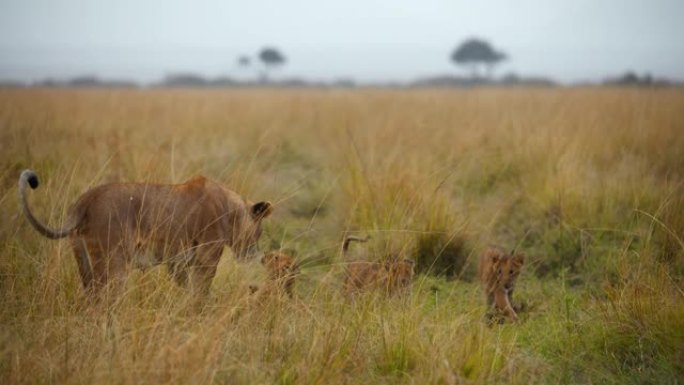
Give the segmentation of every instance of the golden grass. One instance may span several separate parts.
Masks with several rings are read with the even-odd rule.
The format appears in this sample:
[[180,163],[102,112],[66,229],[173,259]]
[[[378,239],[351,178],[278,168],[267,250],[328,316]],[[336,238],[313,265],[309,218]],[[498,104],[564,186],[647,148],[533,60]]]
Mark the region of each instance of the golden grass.
[[[0,245],[0,383],[271,383],[294,384],[367,383],[684,383],[684,91],[677,89],[514,89],[390,91],[366,90],[33,90],[0,90]],[[261,240],[262,249],[284,248],[302,260],[304,273],[296,288],[296,299],[258,305],[248,302],[248,285],[264,279],[259,263],[237,264],[227,250],[204,307],[198,310],[190,297],[167,277],[164,267],[130,275],[124,295],[112,301],[85,306],[73,258],[66,244],[41,238],[19,213],[15,187],[20,170],[33,167],[44,184],[29,197],[37,215],[54,226],[60,225],[70,204],[88,187],[112,180],[178,182],[202,173],[253,199],[268,199],[278,204]],[[392,254],[430,259],[431,253],[458,264],[457,281],[420,273],[410,296],[389,298],[372,294],[348,302],[341,293],[339,242],[347,231],[372,234],[367,252],[377,259]],[[520,325],[485,326],[482,293],[472,278],[474,256],[489,242],[517,248],[529,256],[515,296],[528,306]],[[436,261],[420,262],[426,274],[439,270]]]

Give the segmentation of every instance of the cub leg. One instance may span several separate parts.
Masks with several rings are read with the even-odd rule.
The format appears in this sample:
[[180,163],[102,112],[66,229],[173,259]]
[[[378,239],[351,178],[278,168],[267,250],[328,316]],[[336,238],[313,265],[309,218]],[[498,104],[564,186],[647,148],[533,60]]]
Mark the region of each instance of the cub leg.
[[507,294],[508,300],[512,307],[516,313],[524,310],[524,304],[515,304],[512,299],[512,297],[513,289],[510,289]]
[[512,320],[516,322],[518,321],[518,317],[509,300],[508,293],[502,290],[495,290],[494,295],[494,300],[496,308],[512,319]]

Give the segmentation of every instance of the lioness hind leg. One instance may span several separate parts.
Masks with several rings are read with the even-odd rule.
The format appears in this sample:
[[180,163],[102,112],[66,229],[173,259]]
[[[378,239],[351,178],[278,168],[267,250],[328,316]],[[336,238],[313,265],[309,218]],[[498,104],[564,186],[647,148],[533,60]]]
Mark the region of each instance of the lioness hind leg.
[[91,258],[92,264],[93,282],[92,286],[95,293],[101,293],[105,289],[115,297],[119,295],[124,288],[126,273],[126,261],[124,251],[121,247],[116,247],[110,250],[105,249],[88,243],[87,250]]
[[93,269],[89,253],[84,239],[79,237],[72,237],[70,241],[74,254],[78,268],[80,277],[85,291],[88,292],[93,290]]

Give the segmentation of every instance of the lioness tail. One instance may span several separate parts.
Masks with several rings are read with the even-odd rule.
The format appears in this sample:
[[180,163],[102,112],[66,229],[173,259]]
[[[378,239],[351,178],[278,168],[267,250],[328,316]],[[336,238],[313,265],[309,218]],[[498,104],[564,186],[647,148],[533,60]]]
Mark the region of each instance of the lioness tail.
[[39,185],[39,181],[37,175],[32,170],[26,169],[21,174],[18,183],[21,207],[30,224],[40,233],[46,237],[52,239],[59,239],[67,236],[76,228],[77,224],[57,230],[50,228],[40,222],[33,214],[28,205],[26,194],[26,189],[27,185],[31,187],[31,189],[36,189]]

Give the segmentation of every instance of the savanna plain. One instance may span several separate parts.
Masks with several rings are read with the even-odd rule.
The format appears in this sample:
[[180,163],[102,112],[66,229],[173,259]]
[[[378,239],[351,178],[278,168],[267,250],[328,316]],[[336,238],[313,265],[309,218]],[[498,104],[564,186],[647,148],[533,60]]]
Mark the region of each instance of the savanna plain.
[[[684,384],[684,90],[609,88],[485,89],[463,90],[328,90],[266,89],[206,90],[0,89],[0,383],[147,384],[493,384]],[[237,262],[226,248],[209,294],[199,305],[190,293],[174,284],[164,266],[129,274],[123,294],[93,303],[85,298],[68,242],[48,240],[31,228],[19,210],[16,183],[22,168],[35,169],[43,184],[28,196],[37,217],[55,227],[61,226],[71,203],[91,186],[116,181],[179,183],[201,173],[251,199],[273,201],[274,213],[265,220],[260,250],[280,249],[296,258],[301,266],[293,297],[254,305],[248,287],[263,282],[266,273],[258,261]],[[388,296],[374,290],[349,299],[342,291],[344,265],[339,246],[347,234],[372,236],[370,242],[352,247],[354,256],[377,261],[397,255],[415,260],[417,273],[409,293]],[[483,293],[476,276],[478,254],[491,243],[526,254],[513,299],[522,309],[519,323],[487,324]]]

